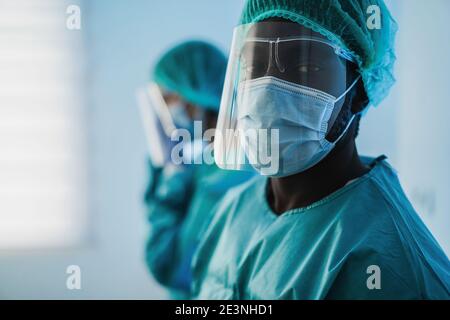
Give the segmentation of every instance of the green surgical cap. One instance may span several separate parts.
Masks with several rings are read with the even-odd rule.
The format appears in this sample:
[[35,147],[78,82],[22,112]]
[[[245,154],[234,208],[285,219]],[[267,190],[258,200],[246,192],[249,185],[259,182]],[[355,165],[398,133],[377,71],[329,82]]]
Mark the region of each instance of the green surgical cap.
[[225,56],[219,49],[208,43],[200,41],[189,41],[180,44],[170,50],[161,57],[154,67],[152,77],[154,82],[169,91],[179,95],[188,102],[209,110],[218,111],[220,104],[226,69],[227,60]]
[[[300,24],[321,34],[341,47],[351,52],[356,60],[363,80],[366,92],[372,105],[377,106],[388,94],[395,81],[393,74],[393,69],[396,58],[394,51],[394,43],[397,25],[391,16],[383,0],[248,0],[245,5],[241,20],[241,24],[253,23],[277,17],[286,19]],[[376,20],[378,12],[381,23],[377,30]]]

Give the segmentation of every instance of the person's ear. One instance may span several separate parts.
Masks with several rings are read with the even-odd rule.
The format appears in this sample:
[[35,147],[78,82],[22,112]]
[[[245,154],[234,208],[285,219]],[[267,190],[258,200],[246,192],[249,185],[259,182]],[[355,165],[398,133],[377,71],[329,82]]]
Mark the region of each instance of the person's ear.
[[365,90],[363,81],[359,80],[355,86],[355,94],[352,100],[352,103],[351,110],[353,114],[357,114],[361,112],[368,106],[369,102],[369,100]]

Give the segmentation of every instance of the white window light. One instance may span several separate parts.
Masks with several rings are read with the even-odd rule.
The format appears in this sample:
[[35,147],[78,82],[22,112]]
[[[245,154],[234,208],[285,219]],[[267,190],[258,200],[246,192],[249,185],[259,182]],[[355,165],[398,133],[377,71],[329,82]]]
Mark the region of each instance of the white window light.
[[50,0],[0,0],[0,249],[64,247],[78,244],[85,237],[87,204],[86,122],[85,118],[86,112],[83,94],[84,73],[82,31],[66,29],[66,8],[78,1]]

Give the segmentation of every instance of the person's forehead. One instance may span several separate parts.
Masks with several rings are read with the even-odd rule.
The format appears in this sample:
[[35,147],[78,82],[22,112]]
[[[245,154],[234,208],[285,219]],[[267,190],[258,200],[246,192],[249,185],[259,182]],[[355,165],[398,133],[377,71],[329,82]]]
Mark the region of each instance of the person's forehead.
[[251,26],[247,34],[248,37],[269,38],[276,38],[300,36],[308,36],[318,38],[327,39],[319,33],[297,23],[285,21],[263,21],[255,24]]

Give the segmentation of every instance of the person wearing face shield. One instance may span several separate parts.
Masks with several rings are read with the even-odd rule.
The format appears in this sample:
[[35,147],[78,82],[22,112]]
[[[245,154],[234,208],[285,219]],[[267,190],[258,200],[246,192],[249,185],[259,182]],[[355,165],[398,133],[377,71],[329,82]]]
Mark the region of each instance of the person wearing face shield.
[[[149,96],[151,104],[159,117],[159,131],[166,132],[166,146],[159,148],[165,155],[151,158],[149,165],[150,177],[145,197],[150,227],[150,232],[146,247],[146,260],[149,270],[158,282],[169,289],[170,297],[178,299],[190,299],[191,275],[191,258],[197,247],[198,238],[205,229],[215,212],[214,207],[228,189],[248,180],[253,174],[226,171],[218,168],[214,163],[210,164],[201,157],[211,148],[202,137],[194,136],[194,121],[201,124],[202,133],[207,130],[215,128],[226,67],[226,58],[220,50],[208,43],[201,41],[187,41],[176,46],[163,55],[152,70],[152,83],[149,87]],[[176,146],[172,141],[178,131],[187,133],[193,141],[180,141],[184,145],[179,152],[172,152]],[[155,134],[148,139],[150,144],[157,144],[159,134]],[[171,158],[180,152],[183,162]]]
[[[395,60],[394,41],[397,26],[382,0],[247,0],[240,24],[235,30],[219,117],[214,149],[216,161],[220,167],[231,170],[256,170],[260,175],[227,193],[200,245],[194,260],[194,294],[197,299],[450,299],[450,264],[447,257],[419,217],[403,192],[395,171],[382,155],[376,159],[359,156],[355,143],[361,119],[369,107],[380,103],[394,83],[393,68]],[[380,9],[381,29],[371,29],[366,22],[368,6],[376,6]]]

